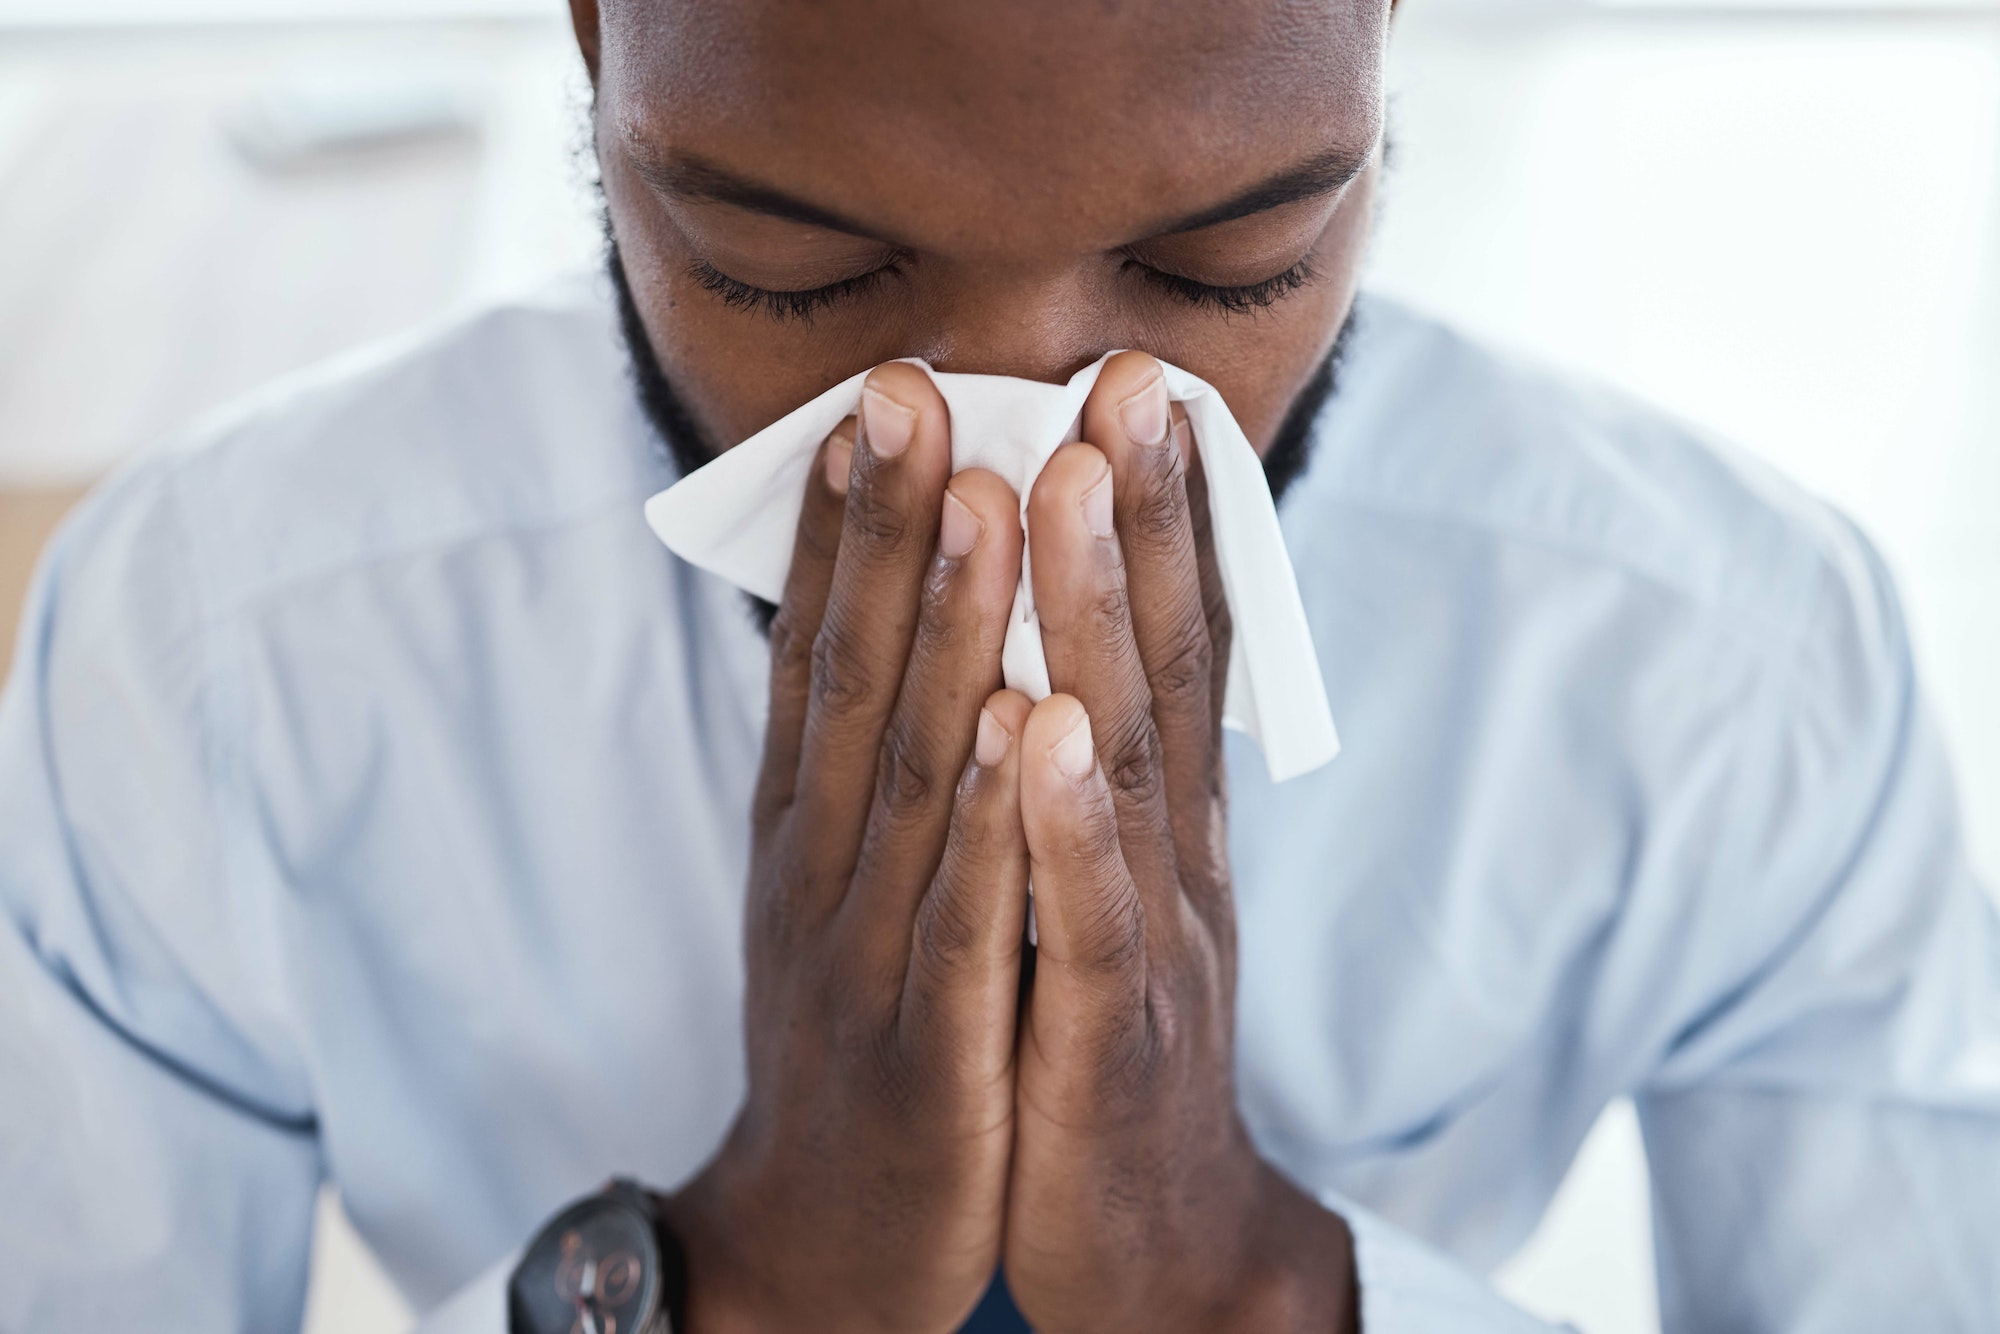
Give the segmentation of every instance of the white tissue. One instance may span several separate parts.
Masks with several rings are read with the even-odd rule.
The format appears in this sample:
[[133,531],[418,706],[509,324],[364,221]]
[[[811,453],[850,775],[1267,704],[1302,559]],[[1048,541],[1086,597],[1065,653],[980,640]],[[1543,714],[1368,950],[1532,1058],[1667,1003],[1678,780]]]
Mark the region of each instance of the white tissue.
[[[1223,720],[1259,743],[1272,781],[1283,781],[1321,767],[1337,754],[1339,745],[1316,654],[1261,462],[1216,390],[1185,370],[1162,363],[1171,399],[1184,403],[1207,479],[1217,558],[1234,627]],[[822,441],[858,407],[865,371],[822,394],[646,502],[646,519],[659,538],[679,556],[768,601],[781,599],[810,467]],[[1060,386],[1008,377],[936,372],[918,362],[937,385],[951,411],[953,471],[980,466],[996,472],[1014,487],[1024,503],[1046,459],[1062,444],[1078,439],[1082,406],[1104,363],[1102,358]],[[1026,558],[1003,650],[1002,673],[1008,685],[1039,701],[1051,692]]]

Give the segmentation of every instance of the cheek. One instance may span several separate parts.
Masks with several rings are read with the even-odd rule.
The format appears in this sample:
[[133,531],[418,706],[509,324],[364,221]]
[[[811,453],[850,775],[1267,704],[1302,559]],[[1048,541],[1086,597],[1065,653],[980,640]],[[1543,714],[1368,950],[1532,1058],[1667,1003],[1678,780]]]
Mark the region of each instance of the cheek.
[[701,288],[688,271],[694,257],[680,233],[644,186],[613,164],[614,154],[604,154],[603,180],[607,207],[627,279],[656,356],[678,395],[717,444],[731,446],[858,371],[901,354],[892,351],[857,362],[853,340],[836,338],[808,323],[779,324],[754,313],[732,309]]
[[1315,251],[1316,282],[1266,311],[1223,319],[1201,311],[1160,332],[1159,345],[1146,349],[1201,376],[1219,390],[1260,456],[1268,452],[1289,408],[1328,354],[1352,308],[1359,285],[1361,263],[1372,222],[1378,168],[1373,168],[1354,183]]

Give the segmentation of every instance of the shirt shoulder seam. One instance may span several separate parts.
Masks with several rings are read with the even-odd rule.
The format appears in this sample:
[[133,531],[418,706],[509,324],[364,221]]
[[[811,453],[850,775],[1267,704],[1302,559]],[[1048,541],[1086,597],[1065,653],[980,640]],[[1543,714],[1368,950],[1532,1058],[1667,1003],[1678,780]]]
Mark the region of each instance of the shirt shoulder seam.
[[1766,638],[1774,625],[1782,627],[1776,638],[1777,652],[1801,637],[1805,615],[1796,613],[1787,618],[1779,613],[1781,608],[1797,605],[1793,598],[1802,584],[1808,584],[1823,562],[1795,558],[1783,562],[1787,566],[1772,583],[1773,594],[1752,604],[1691,587],[1628,552],[1590,538],[1495,515],[1408,500],[1395,495],[1330,481],[1322,494],[1329,504],[1486,535],[1496,541],[1545,550],[1614,569],[1682,602],[1712,611]]
[[601,494],[534,517],[508,516],[488,517],[329,558],[307,562],[269,578],[250,583],[222,598],[204,599],[200,629],[205,630],[312,583],[398,562],[448,553],[455,549],[507,536],[536,537],[589,521],[628,506],[636,515],[649,489],[636,488]]

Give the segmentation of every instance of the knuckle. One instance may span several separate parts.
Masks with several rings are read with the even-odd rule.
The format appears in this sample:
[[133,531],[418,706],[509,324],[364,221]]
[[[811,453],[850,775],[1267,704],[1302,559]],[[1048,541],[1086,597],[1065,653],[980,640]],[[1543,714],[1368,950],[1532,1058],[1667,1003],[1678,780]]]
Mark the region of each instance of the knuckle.
[[1205,697],[1212,687],[1215,658],[1213,645],[1205,629],[1186,635],[1172,647],[1167,658],[1150,674],[1153,694],[1157,705],[1175,708],[1186,706]]
[[815,636],[810,627],[801,624],[800,615],[788,604],[783,604],[770,625],[770,648],[774,675],[782,677],[807,674],[811,669]]
[[835,706],[861,701],[872,696],[874,683],[865,658],[854,638],[843,632],[839,625],[829,621],[815,638],[810,648],[812,689],[815,702],[822,707]]
[[1172,475],[1164,477],[1153,477],[1138,497],[1130,518],[1132,535],[1135,540],[1156,548],[1178,546],[1186,529],[1186,509],[1185,494]]
[[761,940],[781,945],[795,937],[794,926],[798,915],[796,905],[786,893],[780,892],[763,896],[752,910],[752,934]]
[[807,1022],[817,1023],[826,1034],[831,1048],[844,1062],[863,1062],[872,1058],[885,1030],[893,1031],[894,1008],[900,989],[897,978],[890,978],[867,963],[865,952],[836,946],[834,938],[840,934],[836,924],[824,921],[806,924],[814,929],[813,942],[799,941],[796,957],[811,974],[811,984],[804,996],[812,1012]]
[[953,789],[954,807],[939,865],[939,880],[964,874],[968,870],[984,869],[995,865],[1003,850],[992,820],[975,806],[981,794],[981,772],[969,763]]
[[1159,789],[1159,765],[1152,756],[1136,754],[1122,757],[1106,774],[1107,781],[1117,794],[1130,801],[1141,803],[1151,800]]
[[1155,1102],[1154,1093],[1161,1081],[1170,1077],[1186,1035],[1187,1017],[1167,989],[1149,982],[1146,988],[1143,1004],[1126,1007],[1115,1025],[1106,1031],[1093,1056],[1095,1078],[1111,1115],[1141,1114]]
[[940,884],[921,901],[913,930],[917,955],[927,967],[940,971],[951,971],[975,961],[983,937],[962,896]]
[[1172,1053],[1180,1049],[1183,1042],[1187,1019],[1181,1006],[1169,992],[1159,986],[1149,986],[1146,1004],[1145,1038],[1138,1046],[1137,1064],[1149,1073],[1166,1065]]
[[1151,1101],[1146,1095],[1161,1064],[1152,1055],[1142,1009],[1133,1007],[1110,1022],[1098,1038],[1088,1057],[1104,1115],[1114,1123],[1143,1114],[1143,1108]]
[[752,926],[755,935],[761,940],[785,951],[808,933],[800,898],[791,885],[780,885],[775,892],[762,896],[754,910]]
[[1131,612],[1130,595],[1124,579],[1120,578],[1109,581],[1091,597],[1087,613],[1086,630],[1100,643],[1118,643],[1129,631]]
[[1109,761],[1105,766],[1106,780],[1114,792],[1124,798],[1143,801],[1156,795],[1161,781],[1162,763],[1160,743],[1149,716],[1140,715],[1124,725],[1106,754]]
[[846,529],[864,548],[884,556],[900,553],[916,541],[918,526],[905,514],[893,505],[885,503],[879,496],[864,495],[858,490],[852,494],[860,497],[859,503],[849,503],[846,520]]
[[953,570],[941,563],[927,576],[924,587],[922,611],[918,618],[912,641],[911,658],[913,672],[921,664],[927,664],[946,658],[960,641],[962,630],[951,613],[953,609],[951,590]]
[[1221,802],[1211,794],[1205,805],[1203,828],[1176,842],[1176,856],[1185,890],[1198,901],[1212,899],[1230,892],[1230,873],[1227,844],[1226,817]]
[[781,815],[774,815],[759,831],[759,842],[753,858],[753,881],[759,888],[751,897],[745,925],[765,940],[782,944],[805,939],[818,929],[819,913],[811,906],[828,903],[835,879],[845,879],[844,873],[820,865],[815,859],[802,856],[792,825]]
[[886,813],[893,818],[900,818],[929,805],[939,786],[930,750],[925,744],[918,725],[906,717],[899,717],[892,724],[882,746],[878,767],[877,796]]

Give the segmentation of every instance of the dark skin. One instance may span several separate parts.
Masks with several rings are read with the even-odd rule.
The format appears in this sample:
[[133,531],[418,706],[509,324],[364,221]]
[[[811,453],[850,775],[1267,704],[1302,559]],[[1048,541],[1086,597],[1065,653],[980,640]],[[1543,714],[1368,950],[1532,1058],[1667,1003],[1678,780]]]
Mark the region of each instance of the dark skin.
[[[1350,310],[1374,183],[1389,0],[968,4],[745,0],[572,0],[597,98],[598,151],[612,225],[652,349],[710,443],[737,441],[841,379],[874,365],[861,413],[830,437],[808,489],[791,577],[772,629],[771,718],[753,822],[745,1106],[715,1158],[666,1205],[689,1260],[689,1329],[951,1330],[1002,1265],[1022,1312],[1039,1330],[1353,1330],[1359,1309],[1348,1228],[1259,1157],[1238,1116],[1231,1073],[1236,957],[1219,721],[1229,628],[1207,531],[1205,486],[1149,351],[1213,382],[1262,450]],[[1017,497],[992,473],[950,473],[950,414],[910,355],[944,369],[1058,380],[1120,346],[1084,409],[1083,440],[1053,457],[1029,496],[1028,531],[1054,696],[1037,705],[1000,686],[1000,645],[1023,548]],[[1041,938],[1031,988],[1020,994],[1029,876]]]

